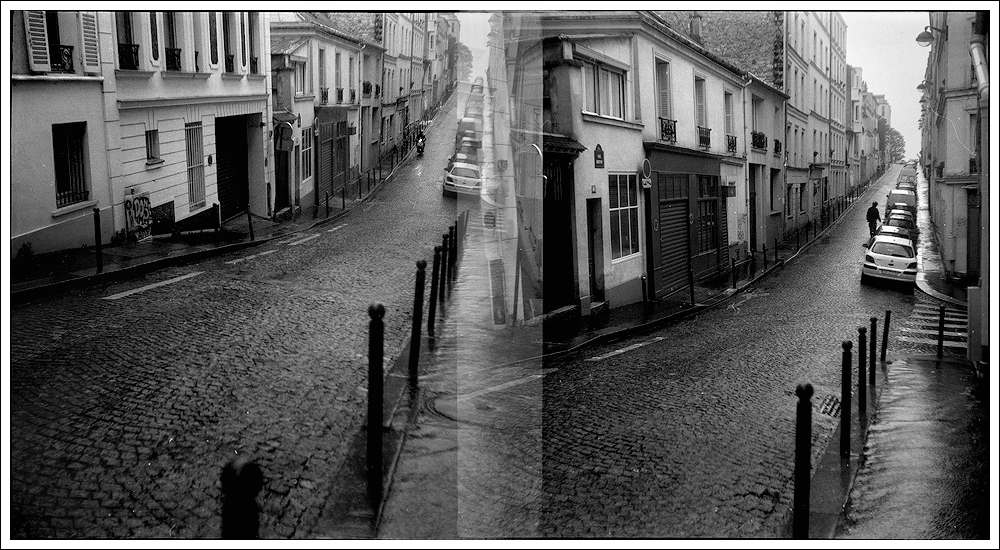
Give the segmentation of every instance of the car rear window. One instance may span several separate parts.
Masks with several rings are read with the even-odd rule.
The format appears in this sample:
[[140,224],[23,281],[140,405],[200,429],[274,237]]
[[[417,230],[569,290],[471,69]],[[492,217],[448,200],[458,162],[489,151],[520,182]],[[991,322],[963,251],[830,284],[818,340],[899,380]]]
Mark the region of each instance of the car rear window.
[[478,179],[479,175],[476,171],[469,169],[457,167],[452,170],[452,175],[459,177],[468,178]]
[[877,242],[871,247],[871,252],[878,254],[887,255],[896,257],[913,258],[913,251],[911,247],[889,242]]

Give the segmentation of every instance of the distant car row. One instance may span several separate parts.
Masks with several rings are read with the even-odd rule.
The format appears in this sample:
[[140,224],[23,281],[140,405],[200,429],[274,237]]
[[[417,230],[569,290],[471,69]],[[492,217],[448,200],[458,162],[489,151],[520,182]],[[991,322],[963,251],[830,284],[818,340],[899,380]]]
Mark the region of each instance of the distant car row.
[[482,189],[482,175],[479,165],[479,152],[482,146],[483,120],[483,77],[477,77],[471,87],[464,115],[459,121],[456,133],[455,152],[449,161],[442,184],[442,195],[447,196],[455,196],[461,194],[478,196]]
[[916,170],[905,165],[897,182],[897,186],[887,194],[884,222],[868,243],[861,272],[861,282],[865,283],[870,279],[877,279],[903,282],[913,286],[916,280],[918,263],[916,259],[916,245],[919,234],[916,222],[917,206],[916,183]]

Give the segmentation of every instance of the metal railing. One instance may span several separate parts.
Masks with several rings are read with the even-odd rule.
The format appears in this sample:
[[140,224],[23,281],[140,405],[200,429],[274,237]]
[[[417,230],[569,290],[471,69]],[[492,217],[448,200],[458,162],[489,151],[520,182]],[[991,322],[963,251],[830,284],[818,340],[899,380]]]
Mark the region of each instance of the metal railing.
[[660,127],[660,139],[672,143],[676,143],[676,120],[666,119],[668,118],[659,117]]
[[354,104],[357,100],[357,90],[351,87],[349,97],[350,95],[350,103]]
[[228,73],[235,73],[235,66],[234,61],[235,57],[234,54],[225,54],[225,71]]
[[199,56],[200,52],[195,50],[194,54],[195,58],[195,70],[196,72],[200,72]]
[[736,136],[730,135],[726,135],[727,145],[727,151],[732,153],[736,153],[737,149],[737,140]]
[[344,99],[344,89],[342,88],[336,88],[336,102],[339,103],[343,103]]
[[969,158],[969,174],[979,174],[979,163],[977,158]]
[[371,81],[364,81],[362,84],[362,97],[366,97],[371,95],[373,87]]
[[774,154],[779,156],[782,152],[782,144],[780,140],[775,139],[774,142]]
[[250,57],[250,70],[251,74],[258,74],[258,59],[260,58],[253,56],[255,57]]
[[62,45],[58,45],[56,55],[50,61],[51,72],[63,72],[70,73],[74,72],[73,53],[73,46]]
[[129,70],[138,70],[139,66],[138,61],[138,56],[139,44],[118,43],[119,67],[120,69]]
[[327,87],[321,87],[320,90],[321,100],[321,104],[327,104],[329,100],[329,88]]
[[709,128],[698,126],[698,143],[700,147],[709,148],[711,145],[711,129]]
[[767,149],[767,137],[763,132],[751,131],[751,144],[753,148],[758,149]]
[[173,71],[181,71],[181,56],[182,50],[178,48],[165,48],[166,60],[166,69]]

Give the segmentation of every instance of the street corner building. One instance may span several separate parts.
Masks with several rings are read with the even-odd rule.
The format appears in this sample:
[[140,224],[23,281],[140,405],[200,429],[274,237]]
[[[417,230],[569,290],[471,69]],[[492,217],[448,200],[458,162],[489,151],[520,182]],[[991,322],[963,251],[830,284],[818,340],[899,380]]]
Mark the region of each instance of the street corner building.
[[94,244],[93,215],[101,217],[102,242],[128,241],[184,229],[217,228],[227,219],[248,211],[265,216],[271,205],[269,121],[271,117],[267,25],[257,12],[134,12],[12,11],[11,124],[18,132],[11,149],[12,257],[25,248],[33,254]]

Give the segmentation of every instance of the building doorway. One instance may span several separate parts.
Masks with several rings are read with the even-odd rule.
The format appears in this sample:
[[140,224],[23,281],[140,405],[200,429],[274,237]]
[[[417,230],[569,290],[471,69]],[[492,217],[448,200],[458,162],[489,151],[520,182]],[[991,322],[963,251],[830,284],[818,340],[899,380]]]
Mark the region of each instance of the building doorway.
[[[217,187],[222,219],[226,221],[245,212],[249,204],[248,150],[249,144],[248,115],[215,118],[217,169]],[[219,147],[218,144],[227,144]]]

